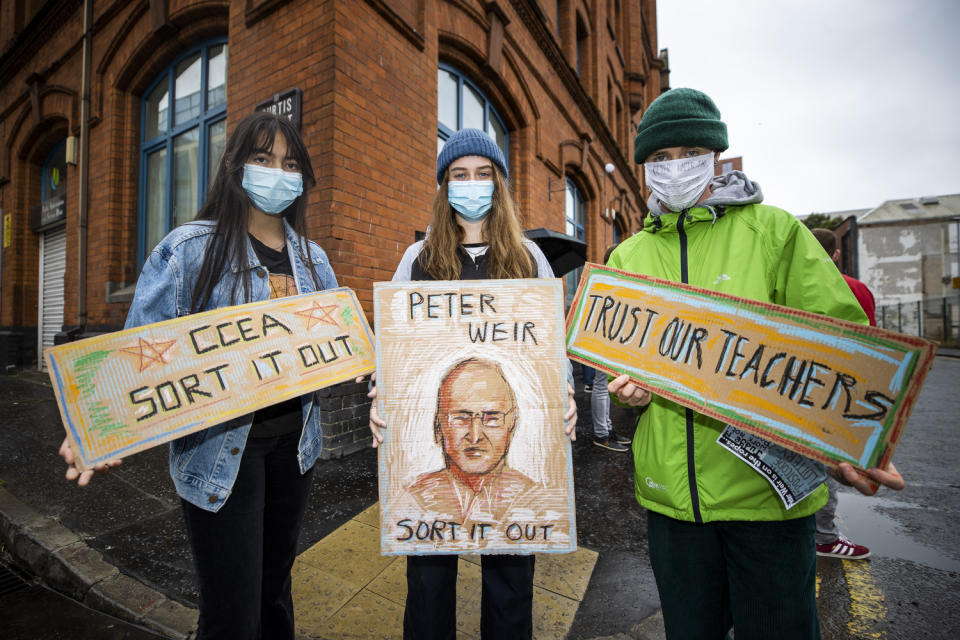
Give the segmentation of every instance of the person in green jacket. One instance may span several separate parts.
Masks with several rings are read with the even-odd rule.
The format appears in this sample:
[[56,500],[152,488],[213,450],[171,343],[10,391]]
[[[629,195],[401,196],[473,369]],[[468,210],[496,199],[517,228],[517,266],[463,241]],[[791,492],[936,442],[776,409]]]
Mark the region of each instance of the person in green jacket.
[[[717,442],[725,424],[652,394],[632,383],[625,374],[611,381],[608,389],[623,404],[644,407],[633,441],[636,498],[648,511],[648,542],[668,639],[721,639],[733,626],[737,638],[820,639],[815,596],[816,563],[813,514],[826,502],[827,489],[822,484],[788,510],[766,479]],[[620,244],[607,263],[615,268],[866,324],[863,310],[813,235],[787,211],[764,204],[760,186],[738,171],[714,177],[718,155],[728,147],[726,126],[711,98],[700,91],[680,87],[662,94],[644,113],[635,136],[635,161],[642,164],[650,191],[649,214],[642,231]],[[873,480],[898,490],[904,483],[892,463],[886,470],[872,469],[867,472]],[[846,464],[834,476],[864,493],[872,493],[871,485]]]

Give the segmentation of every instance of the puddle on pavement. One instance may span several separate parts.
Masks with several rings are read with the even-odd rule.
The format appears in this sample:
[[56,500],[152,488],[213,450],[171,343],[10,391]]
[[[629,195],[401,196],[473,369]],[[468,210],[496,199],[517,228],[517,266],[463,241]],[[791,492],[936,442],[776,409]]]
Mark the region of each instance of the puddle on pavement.
[[960,572],[960,562],[936,548],[923,544],[915,539],[894,519],[877,509],[883,507],[892,507],[902,509],[920,509],[920,505],[881,498],[865,496],[841,491],[838,495],[837,518],[840,530],[852,541],[865,545],[870,549],[872,555],[913,561],[931,567],[953,572]]

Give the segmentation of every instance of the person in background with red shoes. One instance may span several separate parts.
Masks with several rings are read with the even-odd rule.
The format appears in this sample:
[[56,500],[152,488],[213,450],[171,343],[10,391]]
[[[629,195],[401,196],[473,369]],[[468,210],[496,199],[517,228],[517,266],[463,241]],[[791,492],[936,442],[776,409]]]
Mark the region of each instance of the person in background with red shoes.
[[[829,491],[827,503],[815,514],[816,524],[815,538],[817,555],[852,560],[861,560],[870,557],[870,550],[865,546],[848,541],[840,532],[835,519],[838,501],[837,496],[837,482],[829,476],[826,483]],[[876,326],[874,297],[867,286],[857,279],[841,273],[844,279],[857,299],[872,326]],[[831,229],[818,228],[811,231],[823,247],[827,254],[839,268],[840,251],[837,246],[836,236]]]

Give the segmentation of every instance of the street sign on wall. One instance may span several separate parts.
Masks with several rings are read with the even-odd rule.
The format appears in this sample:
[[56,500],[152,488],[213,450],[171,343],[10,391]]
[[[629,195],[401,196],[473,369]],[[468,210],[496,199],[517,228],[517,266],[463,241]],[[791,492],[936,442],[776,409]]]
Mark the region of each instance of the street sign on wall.
[[272,113],[279,116],[286,117],[299,131],[301,127],[302,115],[302,90],[298,88],[294,88],[282,93],[275,94],[269,99],[260,103],[255,107],[255,111],[264,111]]

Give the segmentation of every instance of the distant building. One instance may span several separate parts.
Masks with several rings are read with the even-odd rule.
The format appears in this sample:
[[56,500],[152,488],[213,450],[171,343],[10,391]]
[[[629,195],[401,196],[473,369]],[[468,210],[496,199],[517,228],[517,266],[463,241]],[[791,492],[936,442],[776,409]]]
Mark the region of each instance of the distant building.
[[857,217],[860,278],[870,287],[877,301],[879,322],[881,306],[896,305],[899,313],[898,326],[891,327],[906,332],[937,337],[945,329],[957,326],[957,304],[960,291],[953,286],[960,274],[958,263],[958,231],[960,227],[960,194],[914,199],[889,200]]
[[719,176],[735,170],[739,171],[743,171],[743,160],[739,155],[738,157],[726,158],[722,158],[721,157],[715,170],[715,175]]

